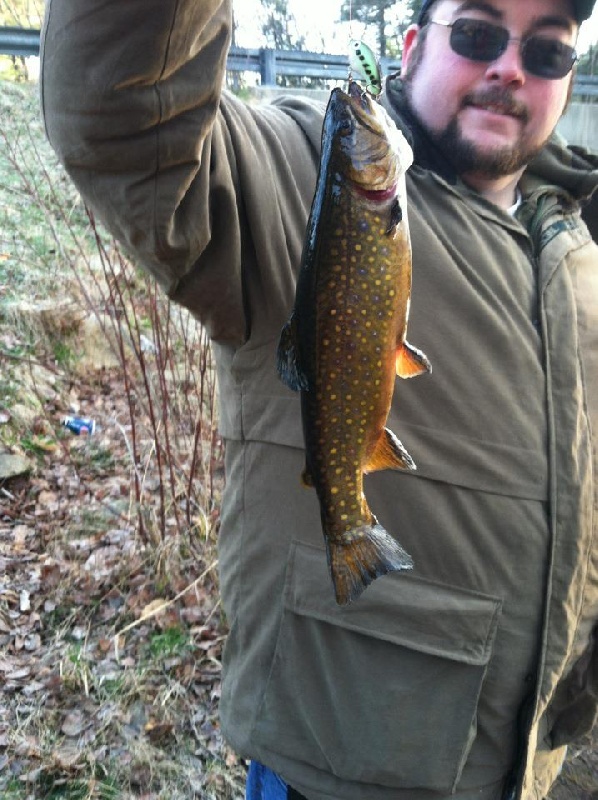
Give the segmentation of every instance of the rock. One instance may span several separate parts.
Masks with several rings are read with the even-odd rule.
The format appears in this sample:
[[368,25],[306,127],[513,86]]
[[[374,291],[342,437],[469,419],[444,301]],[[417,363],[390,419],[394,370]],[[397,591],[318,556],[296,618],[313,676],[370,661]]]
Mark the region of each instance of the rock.
[[32,468],[32,464],[24,456],[12,454],[0,450],[0,480],[16,477],[28,473]]

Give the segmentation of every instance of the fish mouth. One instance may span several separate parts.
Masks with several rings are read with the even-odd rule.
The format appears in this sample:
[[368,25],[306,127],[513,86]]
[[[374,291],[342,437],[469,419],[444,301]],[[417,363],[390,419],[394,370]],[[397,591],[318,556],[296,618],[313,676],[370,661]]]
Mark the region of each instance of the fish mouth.
[[344,106],[348,109],[354,118],[364,127],[374,134],[379,134],[378,126],[372,124],[372,122],[376,123],[375,111],[370,96],[354,81],[350,81],[348,90],[346,93],[339,89],[339,97]]
[[397,195],[397,184],[395,183],[389,187],[384,189],[368,189],[361,185],[355,181],[351,181],[352,186],[354,186],[355,190],[363,197],[376,203],[383,203],[391,199]]

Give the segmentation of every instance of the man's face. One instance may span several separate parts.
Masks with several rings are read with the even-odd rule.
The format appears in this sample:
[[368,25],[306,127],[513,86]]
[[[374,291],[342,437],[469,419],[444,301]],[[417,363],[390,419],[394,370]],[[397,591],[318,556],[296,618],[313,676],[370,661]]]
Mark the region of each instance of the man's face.
[[[556,80],[539,77],[528,72],[523,67],[520,41],[510,40],[505,52],[492,62],[473,61],[455,53],[449,43],[451,28],[437,24],[429,24],[422,50],[417,52],[417,33],[412,30],[407,34],[403,59],[407,98],[413,110],[461,175],[473,174],[491,178],[514,174],[526,164],[544,144],[556,125],[567,102],[572,73]],[[506,28],[511,36],[519,40],[532,34],[550,37],[574,46],[577,30],[571,3],[566,0],[440,0],[431,9],[429,19],[451,23],[460,18],[480,19]]]

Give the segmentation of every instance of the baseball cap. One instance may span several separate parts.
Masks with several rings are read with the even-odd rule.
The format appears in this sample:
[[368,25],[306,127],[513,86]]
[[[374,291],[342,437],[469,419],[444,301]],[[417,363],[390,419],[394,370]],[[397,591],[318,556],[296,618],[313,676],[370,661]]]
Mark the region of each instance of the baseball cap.
[[[580,23],[589,17],[592,13],[595,0],[574,0],[574,8],[577,22]],[[424,0],[420,13],[417,20],[418,24],[421,24],[430,7],[438,0]]]

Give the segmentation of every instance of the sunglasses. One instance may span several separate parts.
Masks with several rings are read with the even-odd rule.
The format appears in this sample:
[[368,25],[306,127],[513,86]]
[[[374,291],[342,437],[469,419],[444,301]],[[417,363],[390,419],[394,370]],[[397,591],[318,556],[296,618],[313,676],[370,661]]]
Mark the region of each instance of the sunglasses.
[[506,28],[482,20],[467,18],[460,18],[451,23],[439,20],[430,20],[430,22],[450,28],[450,45],[452,50],[459,55],[470,60],[489,63],[495,61],[505,52],[510,41],[519,41],[522,61],[525,71],[535,76],[547,79],[561,79],[570,72],[577,58],[577,54],[574,48],[556,39],[544,36],[534,35],[520,39],[511,36]]

